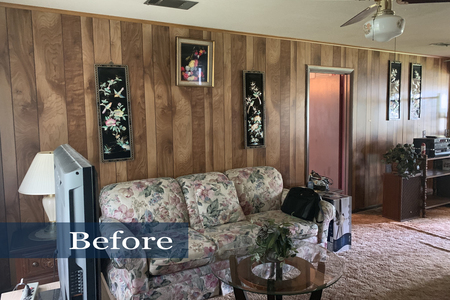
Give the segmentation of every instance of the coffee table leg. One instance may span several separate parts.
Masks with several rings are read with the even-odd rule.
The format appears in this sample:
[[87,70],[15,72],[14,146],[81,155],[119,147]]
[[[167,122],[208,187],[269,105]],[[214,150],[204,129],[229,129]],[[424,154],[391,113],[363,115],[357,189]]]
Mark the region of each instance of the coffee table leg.
[[248,300],[247,297],[247,296],[243,290],[237,288],[233,288],[234,290],[235,299],[238,300]]
[[318,290],[320,291],[315,291],[311,293],[310,300],[320,300],[322,295],[322,290]]

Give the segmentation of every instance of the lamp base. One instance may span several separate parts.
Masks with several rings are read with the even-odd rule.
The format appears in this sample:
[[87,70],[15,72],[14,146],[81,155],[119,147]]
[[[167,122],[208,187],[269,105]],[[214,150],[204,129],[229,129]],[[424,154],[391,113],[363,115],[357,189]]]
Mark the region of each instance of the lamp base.
[[31,232],[28,237],[30,240],[37,241],[51,241],[56,240],[57,235],[56,228],[56,224],[55,222],[51,222],[44,228]]

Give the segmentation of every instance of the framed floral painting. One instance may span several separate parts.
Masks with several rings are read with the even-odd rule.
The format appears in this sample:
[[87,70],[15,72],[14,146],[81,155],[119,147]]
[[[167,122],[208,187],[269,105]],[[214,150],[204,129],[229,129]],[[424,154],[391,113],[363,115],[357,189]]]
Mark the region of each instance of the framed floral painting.
[[132,160],[134,156],[132,137],[131,114],[128,73],[128,67],[121,65],[95,65],[96,95],[97,108],[99,123],[100,151],[101,161],[105,162],[127,160]]
[[181,86],[191,86],[214,87],[214,51],[215,41],[196,40],[185,38],[177,37],[176,40],[177,49],[176,54],[177,67],[176,74],[176,85]]
[[400,105],[401,99],[400,101],[401,79],[401,62],[395,61],[389,61],[389,68],[388,99],[387,108],[388,106],[387,115],[387,120],[400,120]]
[[266,126],[265,109],[265,75],[263,72],[253,71],[243,71],[243,95],[244,99],[243,103],[244,111],[244,124],[245,148],[260,148],[265,147],[265,130]]
[[420,119],[421,115],[422,102],[421,95],[422,71],[422,64],[417,64],[411,63],[410,71],[411,70],[410,78],[409,113],[409,120],[416,120]]

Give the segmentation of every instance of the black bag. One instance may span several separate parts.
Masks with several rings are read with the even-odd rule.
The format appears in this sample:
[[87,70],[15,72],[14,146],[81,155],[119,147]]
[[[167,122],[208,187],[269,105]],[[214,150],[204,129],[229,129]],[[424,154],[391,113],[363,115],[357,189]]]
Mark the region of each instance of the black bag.
[[285,199],[281,208],[283,212],[305,220],[310,221],[314,221],[314,218],[318,219],[318,214],[321,210],[319,203],[321,200],[321,196],[312,189],[299,187],[295,187],[290,189]]

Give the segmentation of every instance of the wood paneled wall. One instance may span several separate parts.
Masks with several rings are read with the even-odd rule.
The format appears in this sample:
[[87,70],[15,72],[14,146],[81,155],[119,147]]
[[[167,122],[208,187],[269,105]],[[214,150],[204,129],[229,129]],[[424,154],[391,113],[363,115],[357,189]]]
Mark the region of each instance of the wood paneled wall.
[[[167,26],[96,17],[70,15],[38,10],[25,10],[0,6],[0,76],[1,100],[0,119],[7,221],[40,221],[45,218],[39,199],[18,194],[17,190],[35,154],[41,150],[51,150],[64,143],[69,143],[96,166],[101,186],[116,182],[150,177],[169,176],[174,177],[197,172],[220,171],[247,166],[270,165],[282,172],[285,187],[304,184],[305,138],[305,69],[307,64],[354,69],[351,179],[355,210],[382,203],[381,178],[384,167],[380,160],[387,148],[399,142],[410,142],[424,130],[429,134],[442,134],[447,126],[447,112],[449,88],[449,71],[443,59],[402,54],[395,58],[403,63],[401,121],[386,121],[386,109],[388,61],[394,59],[393,53],[300,41],[296,41],[169,25]],[[134,136],[135,161],[100,164],[94,79],[94,64],[111,63],[128,65],[129,69]],[[175,87],[175,36],[216,40],[214,88]],[[267,149],[244,149],[242,89],[242,70],[258,70],[266,73]],[[410,62],[423,64],[423,118],[409,122],[407,112],[409,69]]]

